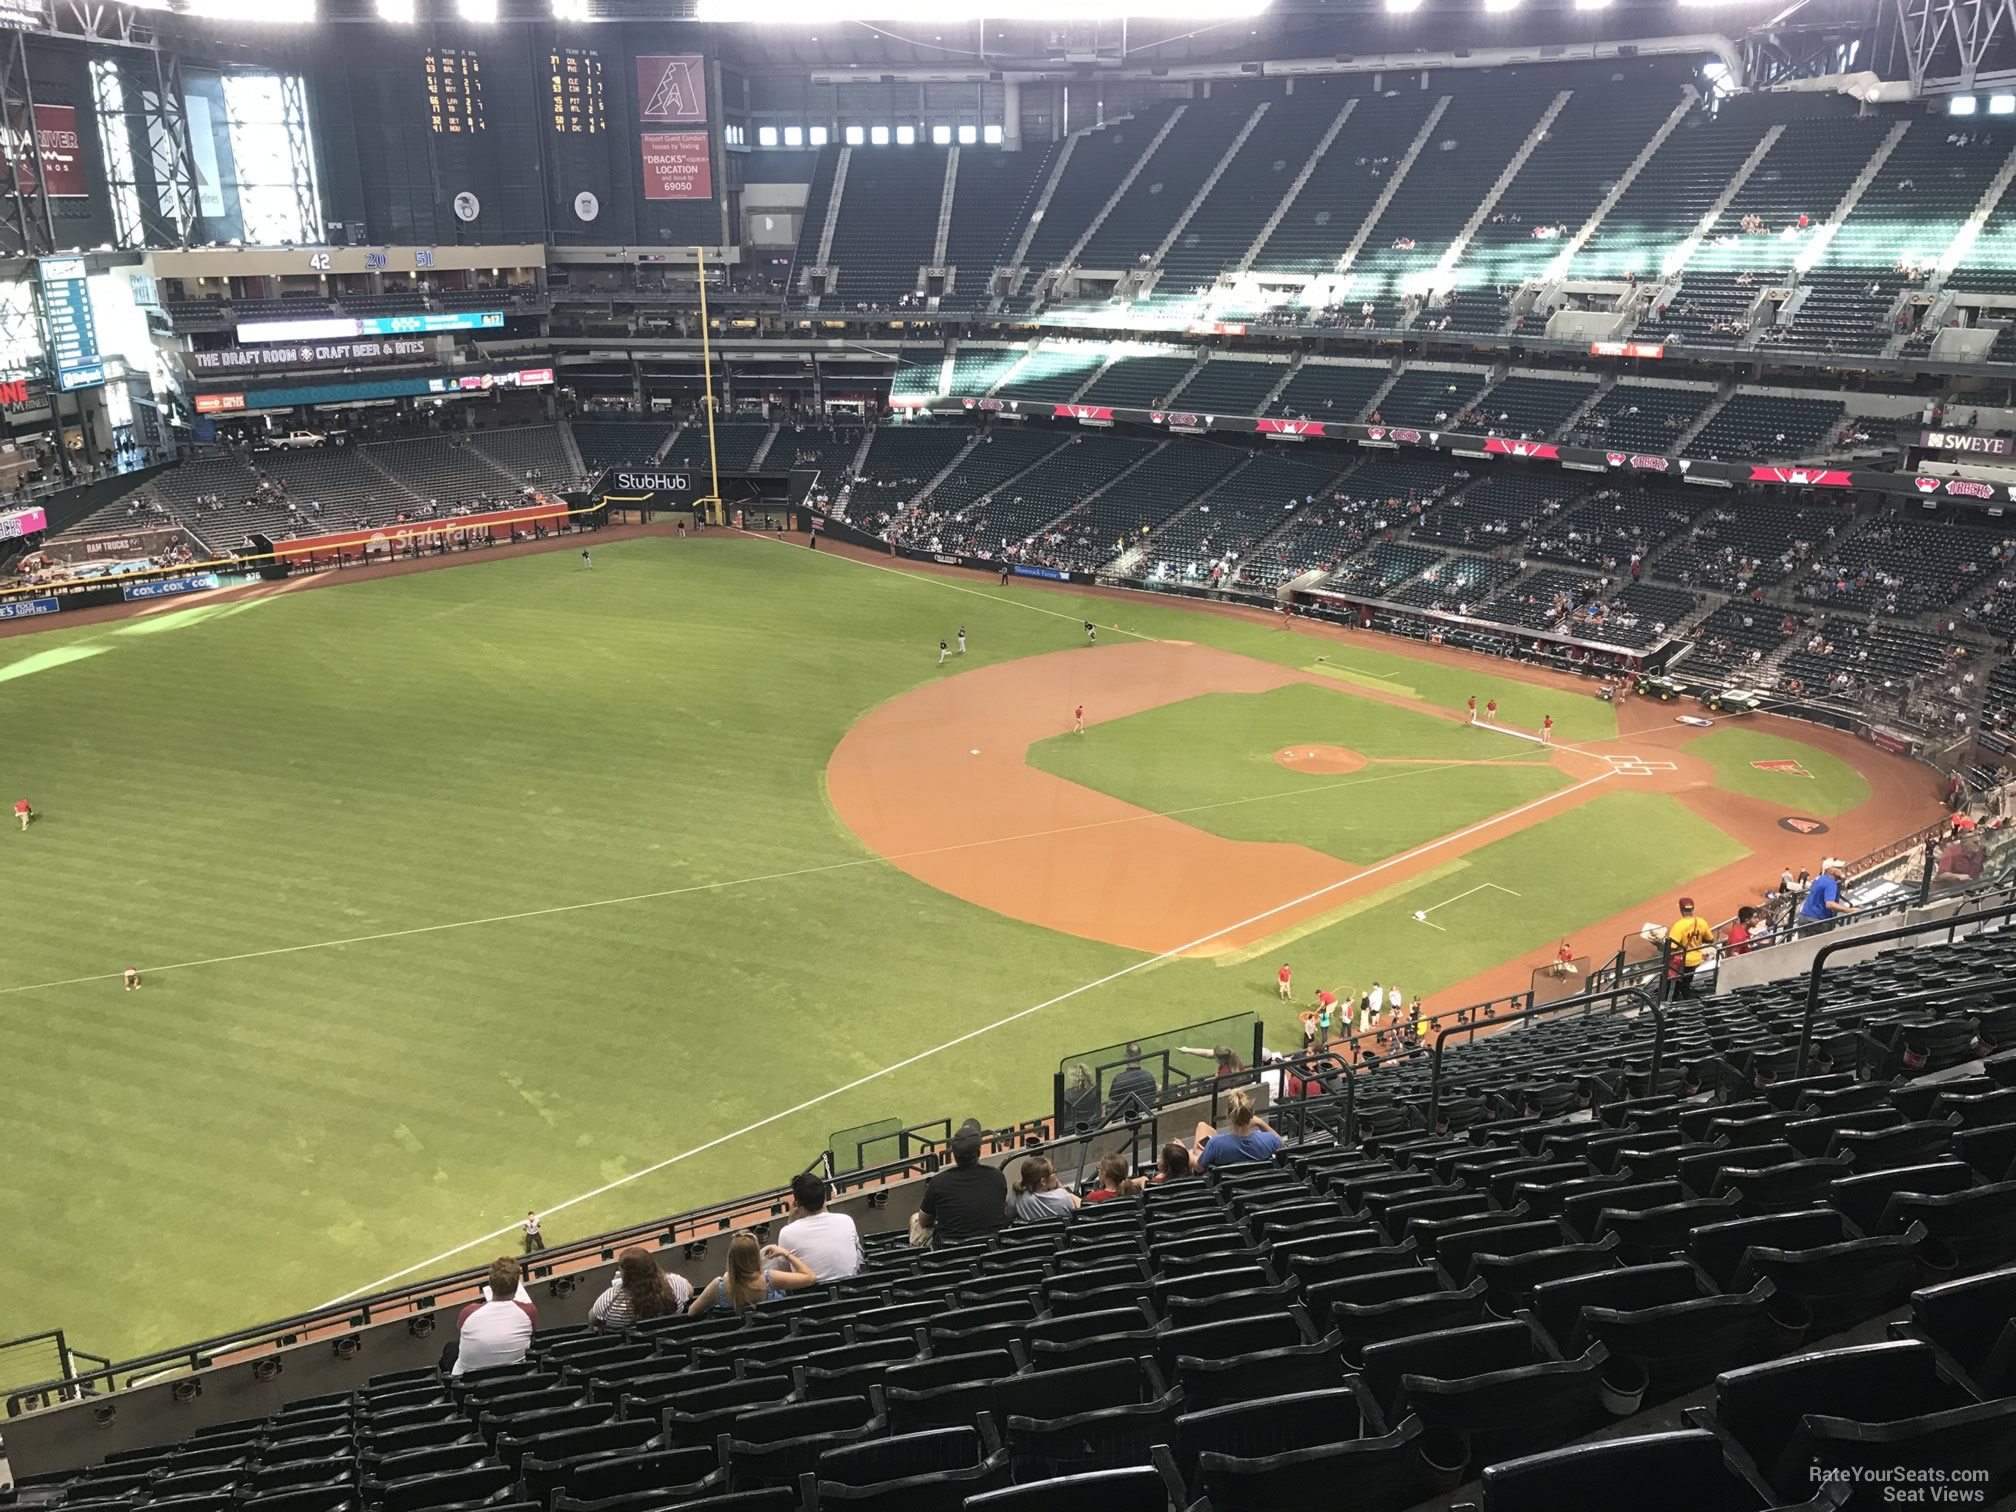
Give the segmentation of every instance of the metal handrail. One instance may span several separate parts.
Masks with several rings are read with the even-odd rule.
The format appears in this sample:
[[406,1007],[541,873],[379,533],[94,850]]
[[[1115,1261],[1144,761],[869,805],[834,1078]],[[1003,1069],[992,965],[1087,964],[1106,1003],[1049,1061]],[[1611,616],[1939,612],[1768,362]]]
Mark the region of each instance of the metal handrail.
[[[1814,1028],[1818,1018],[1823,970],[1828,960],[1840,951],[1923,935],[1945,929],[1948,944],[1953,943],[1955,931],[1969,925],[1993,922],[2007,922],[2016,916],[2016,898],[1998,907],[1905,925],[1831,941],[1819,947],[1809,972],[1795,1072],[1799,1077],[1807,1074]],[[1932,991],[1943,996],[1951,994],[1953,988],[1943,987]]]
[[[1666,1014],[1656,996],[1640,987],[1624,985],[1596,990],[1536,1007],[1530,1007],[1501,1017],[1500,1022],[1520,1022],[1580,1006],[1586,1008],[1598,1002],[1607,1002],[1614,1006],[1619,997],[1634,999],[1640,1009],[1651,1012],[1655,1025],[1649,1084],[1656,1087],[1662,1066],[1666,1034]],[[1428,1130],[1431,1134],[1438,1128],[1445,1042],[1453,1035],[1475,1030],[1473,1025],[1452,1025],[1438,1029],[1431,1052]]]

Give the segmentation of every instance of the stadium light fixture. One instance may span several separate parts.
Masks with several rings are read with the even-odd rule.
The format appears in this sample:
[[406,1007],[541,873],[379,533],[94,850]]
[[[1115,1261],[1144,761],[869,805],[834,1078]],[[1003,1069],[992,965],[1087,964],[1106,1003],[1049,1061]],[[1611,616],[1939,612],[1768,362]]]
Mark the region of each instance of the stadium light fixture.
[[185,13],[203,19],[282,25],[307,25],[317,21],[316,0],[188,0]]
[[456,13],[462,21],[477,24],[492,24],[498,20],[498,0],[456,0]]
[[2016,114],[2016,95],[2004,94],[1997,94],[1989,96],[1988,115],[1995,116]]
[[1976,113],[1977,103],[1975,97],[1968,95],[1956,95],[1949,99],[1949,114],[1956,116],[1970,116]]
[[1004,0],[980,0],[774,0],[752,9],[745,0],[696,0],[694,20],[720,23],[798,25],[851,21],[956,24],[987,20],[1096,22],[1114,20],[1208,21],[1252,18],[1269,10],[1273,0]]
[[417,20],[416,0],[376,0],[375,8],[379,19],[396,24],[411,25]]
[[554,20],[565,23],[586,22],[590,19],[588,0],[551,0],[551,9]]

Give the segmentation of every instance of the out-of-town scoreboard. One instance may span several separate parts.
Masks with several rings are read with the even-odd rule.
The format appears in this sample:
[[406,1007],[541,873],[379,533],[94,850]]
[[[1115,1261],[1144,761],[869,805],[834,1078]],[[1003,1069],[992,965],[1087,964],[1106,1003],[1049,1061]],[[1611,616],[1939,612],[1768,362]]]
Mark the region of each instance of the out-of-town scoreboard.
[[85,259],[74,257],[39,258],[38,269],[48,341],[48,357],[62,392],[103,385],[106,376],[95,327]]
[[479,133],[487,129],[480,61],[474,49],[435,47],[426,52],[424,65],[430,128],[435,134],[464,135]]
[[549,117],[552,128],[558,134],[600,135],[608,130],[603,66],[599,54],[593,49],[557,47],[549,52]]

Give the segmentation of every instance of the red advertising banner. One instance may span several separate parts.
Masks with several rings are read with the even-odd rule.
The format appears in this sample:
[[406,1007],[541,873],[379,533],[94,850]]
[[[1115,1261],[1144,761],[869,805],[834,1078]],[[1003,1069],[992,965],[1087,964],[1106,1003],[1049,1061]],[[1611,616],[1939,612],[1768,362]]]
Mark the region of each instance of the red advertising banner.
[[24,138],[25,133],[11,121],[0,132],[0,165],[12,165],[16,189],[25,196],[37,192],[37,162],[47,194],[53,198],[83,198],[88,196],[81,140],[77,130],[77,108],[67,105],[37,105],[34,110],[36,139],[32,151]]
[[1110,425],[1113,421],[1112,407],[1078,404],[1055,404],[1052,418],[1072,418],[1084,423],[1103,424]]
[[640,121],[649,123],[698,124],[707,120],[704,60],[700,55],[639,55],[636,59]]
[[1487,453],[1550,460],[1559,460],[1559,446],[1548,443],[1535,443],[1491,437],[1484,442]]
[[644,182],[644,196],[647,201],[703,200],[712,199],[710,141],[706,131],[693,132],[644,133],[640,139]]
[[1598,341],[1591,344],[1590,355],[1595,356],[1658,359],[1663,358],[1663,344],[1613,341]]
[[194,400],[195,413],[204,414],[243,411],[246,407],[246,399],[243,393],[198,394]]
[[1799,486],[1844,488],[1854,486],[1850,471],[1837,469],[1816,469],[1752,466],[1749,482],[1781,483]]
[[564,519],[568,507],[562,502],[542,499],[537,504],[474,515],[401,522],[381,527],[288,540],[275,546],[276,557],[318,560],[403,551],[449,539],[453,541],[482,535],[509,540],[517,534],[516,527]]
[[1288,436],[1322,438],[1325,434],[1325,422],[1283,419],[1261,419],[1257,421],[1257,433]]

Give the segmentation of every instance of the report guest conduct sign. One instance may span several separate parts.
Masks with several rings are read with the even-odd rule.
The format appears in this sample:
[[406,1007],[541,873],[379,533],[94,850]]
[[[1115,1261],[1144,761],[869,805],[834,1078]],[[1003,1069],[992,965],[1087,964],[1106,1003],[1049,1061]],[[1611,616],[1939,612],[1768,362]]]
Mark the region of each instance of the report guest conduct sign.
[[644,184],[644,196],[647,201],[707,200],[712,198],[710,141],[706,131],[648,132],[642,135],[640,147]]

